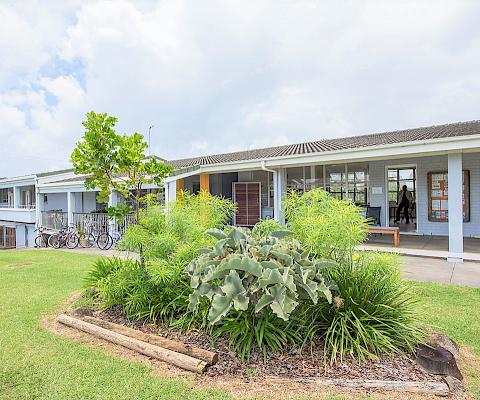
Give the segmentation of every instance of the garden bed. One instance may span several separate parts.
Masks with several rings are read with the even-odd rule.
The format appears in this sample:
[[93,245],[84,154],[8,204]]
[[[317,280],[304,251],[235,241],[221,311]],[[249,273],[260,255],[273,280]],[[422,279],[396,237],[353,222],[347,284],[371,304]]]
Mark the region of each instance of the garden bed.
[[127,321],[121,307],[116,307],[106,310],[96,310],[88,308],[79,308],[73,311],[73,315],[78,317],[91,316],[107,321],[132,327],[146,333],[155,334],[187,344],[208,350],[218,352],[218,362],[209,368],[204,374],[211,377],[263,377],[294,378],[313,378],[318,377],[332,379],[354,379],[396,381],[414,381],[418,382],[431,381],[442,381],[441,377],[427,373],[418,366],[412,356],[406,355],[395,355],[391,357],[381,357],[379,361],[368,360],[360,364],[352,358],[332,366],[328,365],[324,368],[323,356],[322,352],[323,344],[319,342],[301,352],[295,350],[278,354],[268,353],[266,360],[258,349],[254,348],[249,361],[244,363],[228,348],[228,342],[226,338],[220,337],[213,344],[210,336],[203,332],[193,331],[187,333],[171,328],[156,325],[147,321]]

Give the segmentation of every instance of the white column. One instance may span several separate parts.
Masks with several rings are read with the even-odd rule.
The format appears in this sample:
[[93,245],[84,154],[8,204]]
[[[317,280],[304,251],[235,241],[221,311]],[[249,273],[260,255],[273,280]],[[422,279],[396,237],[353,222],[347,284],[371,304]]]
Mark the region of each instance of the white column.
[[14,205],[13,203],[14,208],[19,208],[21,204],[21,192],[20,187],[16,186],[14,186],[13,189],[13,195]]
[[41,211],[42,213],[44,207],[43,196],[39,191],[38,187],[36,187],[36,194],[35,192],[36,198],[36,228],[37,228],[42,225],[42,220],[41,218],[42,216]]
[[448,261],[453,262],[463,262],[463,208],[462,204],[463,188],[462,182],[463,178],[462,165],[462,153],[453,153],[448,155],[448,215],[449,237],[449,250]]
[[67,226],[69,226],[69,227],[74,225],[74,218],[73,214],[75,211],[76,206],[75,205],[75,193],[73,192],[67,192]]
[[[108,205],[108,207],[116,207],[118,204],[118,194],[117,192],[112,190],[109,196]],[[109,232],[111,234],[116,233],[117,229],[117,222],[115,218],[111,218],[108,220]],[[123,220],[119,222],[123,223]]]
[[316,178],[316,170],[315,166],[310,166],[310,173],[311,185],[311,189],[315,189],[317,187]]
[[167,183],[166,182],[165,189],[166,190],[165,195],[166,203],[170,202],[171,201],[175,201],[176,199],[176,181],[172,181]]
[[285,223],[285,219],[284,215],[283,210],[284,197],[286,192],[286,169],[280,168],[277,172],[273,173],[274,195],[274,219],[279,222],[283,224]]

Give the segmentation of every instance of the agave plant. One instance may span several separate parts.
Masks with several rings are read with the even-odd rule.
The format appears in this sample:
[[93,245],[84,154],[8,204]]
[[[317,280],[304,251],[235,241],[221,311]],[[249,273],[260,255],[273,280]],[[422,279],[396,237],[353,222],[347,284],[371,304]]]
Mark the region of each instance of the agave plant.
[[189,307],[193,311],[203,296],[211,301],[208,317],[211,324],[215,324],[222,320],[232,308],[238,311],[247,310],[251,305],[256,313],[261,313],[265,307],[269,307],[276,316],[286,321],[300,301],[309,300],[316,304],[320,297],[331,303],[332,297],[329,285],[326,284],[321,272],[323,267],[332,266],[331,262],[313,260],[295,239],[283,240],[291,233],[287,231],[272,232],[270,236],[258,239],[254,238],[248,229],[232,227],[225,232],[217,229],[208,230],[207,233],[218,240],[212,248],[202,249],[202,255],[191,261],[186,269],[193,291],[189,299]]

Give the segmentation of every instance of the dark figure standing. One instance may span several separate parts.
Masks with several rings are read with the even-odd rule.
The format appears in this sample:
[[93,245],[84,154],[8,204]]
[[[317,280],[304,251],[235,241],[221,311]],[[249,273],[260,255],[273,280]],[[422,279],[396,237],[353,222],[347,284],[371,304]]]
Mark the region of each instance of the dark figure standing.
[[398,223],[400,219],[400,214],[403,209],[406,220],[406,224],[410,223],[409,219],[409,215],[408,211],[411,206],[413,202],[413,198],[412,194],[408,190],[405,184],[402,189],[398,192],[397,199],[397,204],[396,217],[394,223]]

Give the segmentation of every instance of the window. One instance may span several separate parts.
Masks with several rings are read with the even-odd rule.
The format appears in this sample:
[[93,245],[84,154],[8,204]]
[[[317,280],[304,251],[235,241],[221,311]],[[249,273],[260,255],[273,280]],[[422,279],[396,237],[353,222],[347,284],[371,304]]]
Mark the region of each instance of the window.
[[416,196],[416,167],[406,167],[404,168],[388,168],[388,195],[389,201],[397,203],[397,196],[399,191],[406,185],[408,190],[411,192],[415,202]]
[[369,181],[368,164],[364,163],[358,163],[354,164],[329,165],[325,167],[326,173],[326,188],[328,192],[338,199],[349,200],[361,205],[368,204],[368,193]]

